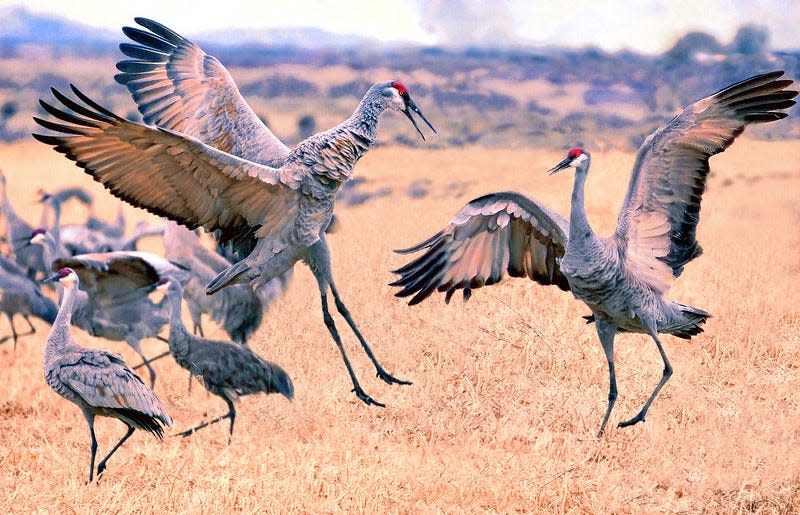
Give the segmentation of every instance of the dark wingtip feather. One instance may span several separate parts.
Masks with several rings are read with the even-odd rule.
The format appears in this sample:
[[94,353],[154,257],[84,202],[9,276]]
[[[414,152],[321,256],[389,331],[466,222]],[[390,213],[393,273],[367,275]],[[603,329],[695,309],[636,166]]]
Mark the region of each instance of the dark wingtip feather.
[[406,254],[413,253],[432,246],[436,241],[439,238],[443,235],[443,231],[440,231],[435,234],[429,238],[417,244],[410,247],[392,250],[396,253],[401,254]]

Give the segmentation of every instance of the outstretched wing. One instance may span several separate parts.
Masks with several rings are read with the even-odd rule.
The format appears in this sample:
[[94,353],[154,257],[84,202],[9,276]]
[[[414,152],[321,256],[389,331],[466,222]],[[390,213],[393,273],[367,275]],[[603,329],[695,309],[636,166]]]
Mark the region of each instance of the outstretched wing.
[[137,44],[125,43],[120,45],[121,52],[133,59],[117,62],[117,68],[122,72],[114,78],[128,88],[146,123],[194,137],[219,150],[254,162],[278,167],[290,150],[268,129],[243,99],[228,71],[216,58],[207,54],[195,44],[157,22],[144,18],[135,18],[135,22],[147,30],[125,26],[122,31]]
[[[80,289],[87,292],[92,303],[97,306],[112,307],[127,303],[137,302],[147,297],[153,291],[159,280],[168,272],[156,268],[144,258],[128,252],[119,251],[115,252],[77,255],[72,257],[55,259],[52,265],[54,271],[67,267],[73,269],[79,277]],[[172,265],[177,272],[182,272]]]
[[84,104],[77,103],[53,88],[53,95],[66,107],[60,110],[41,100],[44,109],[67,125],[34,117],[37,124],[61,134],[55,136],[34,134],[36,139],[50,145],[73,161],[118,197],[136,206],[178,222],[192,229],[202,225],[207,231],[219,230],[222,242],[240,238],[244,235],[279,239],[290,228],[297,215],[300,196],[299,177],[280,174],[279,170],[239,158],[206,145],[194,138],[128,121],[103,108],[72,86],[73,92]]
[[627,194],[621,210],[615,235],[626,247],[627,265],[643,280],[656,290],[664,293],[674,277],[678,277],[687,263],[701,254],[702,250],[695,238],[696,227],[699,220],[700,204],[709,171],[708,159],[730,146],[747,124],[771,122],[787,117],[787,113],[778,111],[794,105],[797,92],[785,89],[794,82],[790,80],[775,80],[784,73],[779,71],[753,77],[732,85],[685,108],[683,112],[648,137],[638,153]]
[[127,366],[119,355],[100,349],[84,349],[78,354],[63,357],[58,372],[58,376],[62,383],[79,395],[91,406],[119,411],[139,424],[139,428],[147,430],[160,436],[162,431],[159,422],[171,427],[172,420],[155,394],[147,388],[141,379]]
[[464,298],[468,300],[472,289],[499,282],[507,272],[511,277],[527,277],[543,285],[556,285],[563,290],[569,290],[569,284],[561,272],[559,263],[564,254],[569,232],[568,222],[563,217],[523,195],[511,191],[491,194],[472,200],[453,217],[447,227],[416,246],[395,251],[402,254],[428,249],[424,254],[393,272],[402,276],[390,285],[404,288],[395,295],[401,297],[414,296],[408,304],[417,304],[436,291],[446,292],[445,302],[449,301],[456,289],[464,289]]

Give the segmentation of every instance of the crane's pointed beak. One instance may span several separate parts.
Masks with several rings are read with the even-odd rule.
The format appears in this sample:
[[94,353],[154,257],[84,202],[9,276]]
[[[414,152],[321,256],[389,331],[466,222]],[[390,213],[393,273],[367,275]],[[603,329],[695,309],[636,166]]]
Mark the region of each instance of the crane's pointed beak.
[[551,176],[559,171],[569,167],[572,161],[572,158],[568,156],[552,168],[547,171]]
[[60,279],[60,275],[61,274],[57,273],[56,274],[41,281],[44,285],[44,283],[49,283],[56,282]]
[[408,118],[422,138],[423,140],[427,140],[421,131],[415,120],[412,116],[411,111],[415,112],[427,125],[435,134],[436,130],[419,109],[411,98],[407,94],[402,98],[405,102],[405,107],[402,111]]

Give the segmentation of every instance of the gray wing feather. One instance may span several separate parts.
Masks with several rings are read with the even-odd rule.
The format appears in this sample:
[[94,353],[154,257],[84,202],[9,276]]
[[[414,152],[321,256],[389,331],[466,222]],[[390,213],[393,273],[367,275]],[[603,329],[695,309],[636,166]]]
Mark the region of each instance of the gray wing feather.
[[777,79],[784,74],[780,71],[753,77],[728,87],[685,108],[683,112],[648,137],[637,156],[628,191],[619,216],[615,237],[625,245],[627,266],[635,271],[640,278],[662,293],[667,290],[672,279],[679,276],[687,263],[701,254],[702,250],[695,237],[696,227],[699,221],[700,204],[709,171],[709,158],[730,146],[747,124],[769,122],[784,118],[787,114],[778,110],[794,106],[797,92],[785,89],[794,81]]
[[240,158],[211,147],[192,137],[127,121],[100,106],[73,86],[72,90],[83,103],[78,103],[54,89],[53,94],[71,113],[42,102],[42,106],[55,117],[72,125],[34,118],[41,126],[61,134],[57,136],[34,134],[36,139],[55,147],[118,197],[136,206],[178,222],[192,229],[202,225],[209,233],[219,229],[221,242],[225,242],[241,234],[255,232],[256,236],[277,238],[294,225],[293,221],[298,217],[301,177]]
[[61,360],[58,376],[62,383],[74,391],[90,406],[112,409],[134,410],[159,420],[169,427],[173,422],[160,401],[135,373],[127,367],[119,355],[100,349],[82,349],[79,355],[70,361],[66,355]]
[[507,274],[514,277],[527,277],[543,285],[556,285],[563,290],[569,290],[569,285],[559,266],[568,240],[569,225],[566,219],[551,210],[524,196],[513,192],[503,192],[483,196],[470,202],[452,218],[448,226],[420,244],[395,251],[404,254],[428,249],[425,253],[393,272],[401,277],[390,285],[403,288],[395,295],[399,297],[413,296],[409,304],[421,302],[435,291],[446,292],[445,300],[448,301],[456,289],[463,289],[465,298],[469,298],[472,289],[499,282]]
[[115,76],[116,80],[127,87],[147,123],[192,136],[217,149],[252,161],[273,166],[281,164],[290,150],[270,131],[246,103],[225,67],[214,57],[207,54],[195,44],[159,23],[145,18],[135,18],[136,23],[148,30],[131,27],[123,27],[123,32],[137,44],[124,43],[120,45],[121,51],[133,60],[119,61],[117,67],[122,73]]

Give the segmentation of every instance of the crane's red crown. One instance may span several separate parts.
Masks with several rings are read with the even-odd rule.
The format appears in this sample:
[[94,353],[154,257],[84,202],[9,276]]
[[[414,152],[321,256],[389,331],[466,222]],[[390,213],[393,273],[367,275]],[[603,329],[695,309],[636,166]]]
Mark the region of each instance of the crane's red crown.
[[582,148],[578,147],[573,147],[575,148],[570,149],[568,153],[568,157],[571,158],[576,158],[583,154],[584,154],[584,152]]
[[42,235],[46,233],[46,229],[42,228],[38,228],[34,230],[31,237],[37,236],[38,235]]
[[163,278],[158,281],[157,286],[162,286],[168,283],[169,281],[169,279],[167,278]]
[[405,96],[409,94],[408,90],[401,82],[397,81],[392,81],[391,86],[395,88],[401,96]]
[[64,278],[68,276],[72,273],[72,269],[65,267],[66,268],[61,268],[58,272],[59,279],[60,278]]

